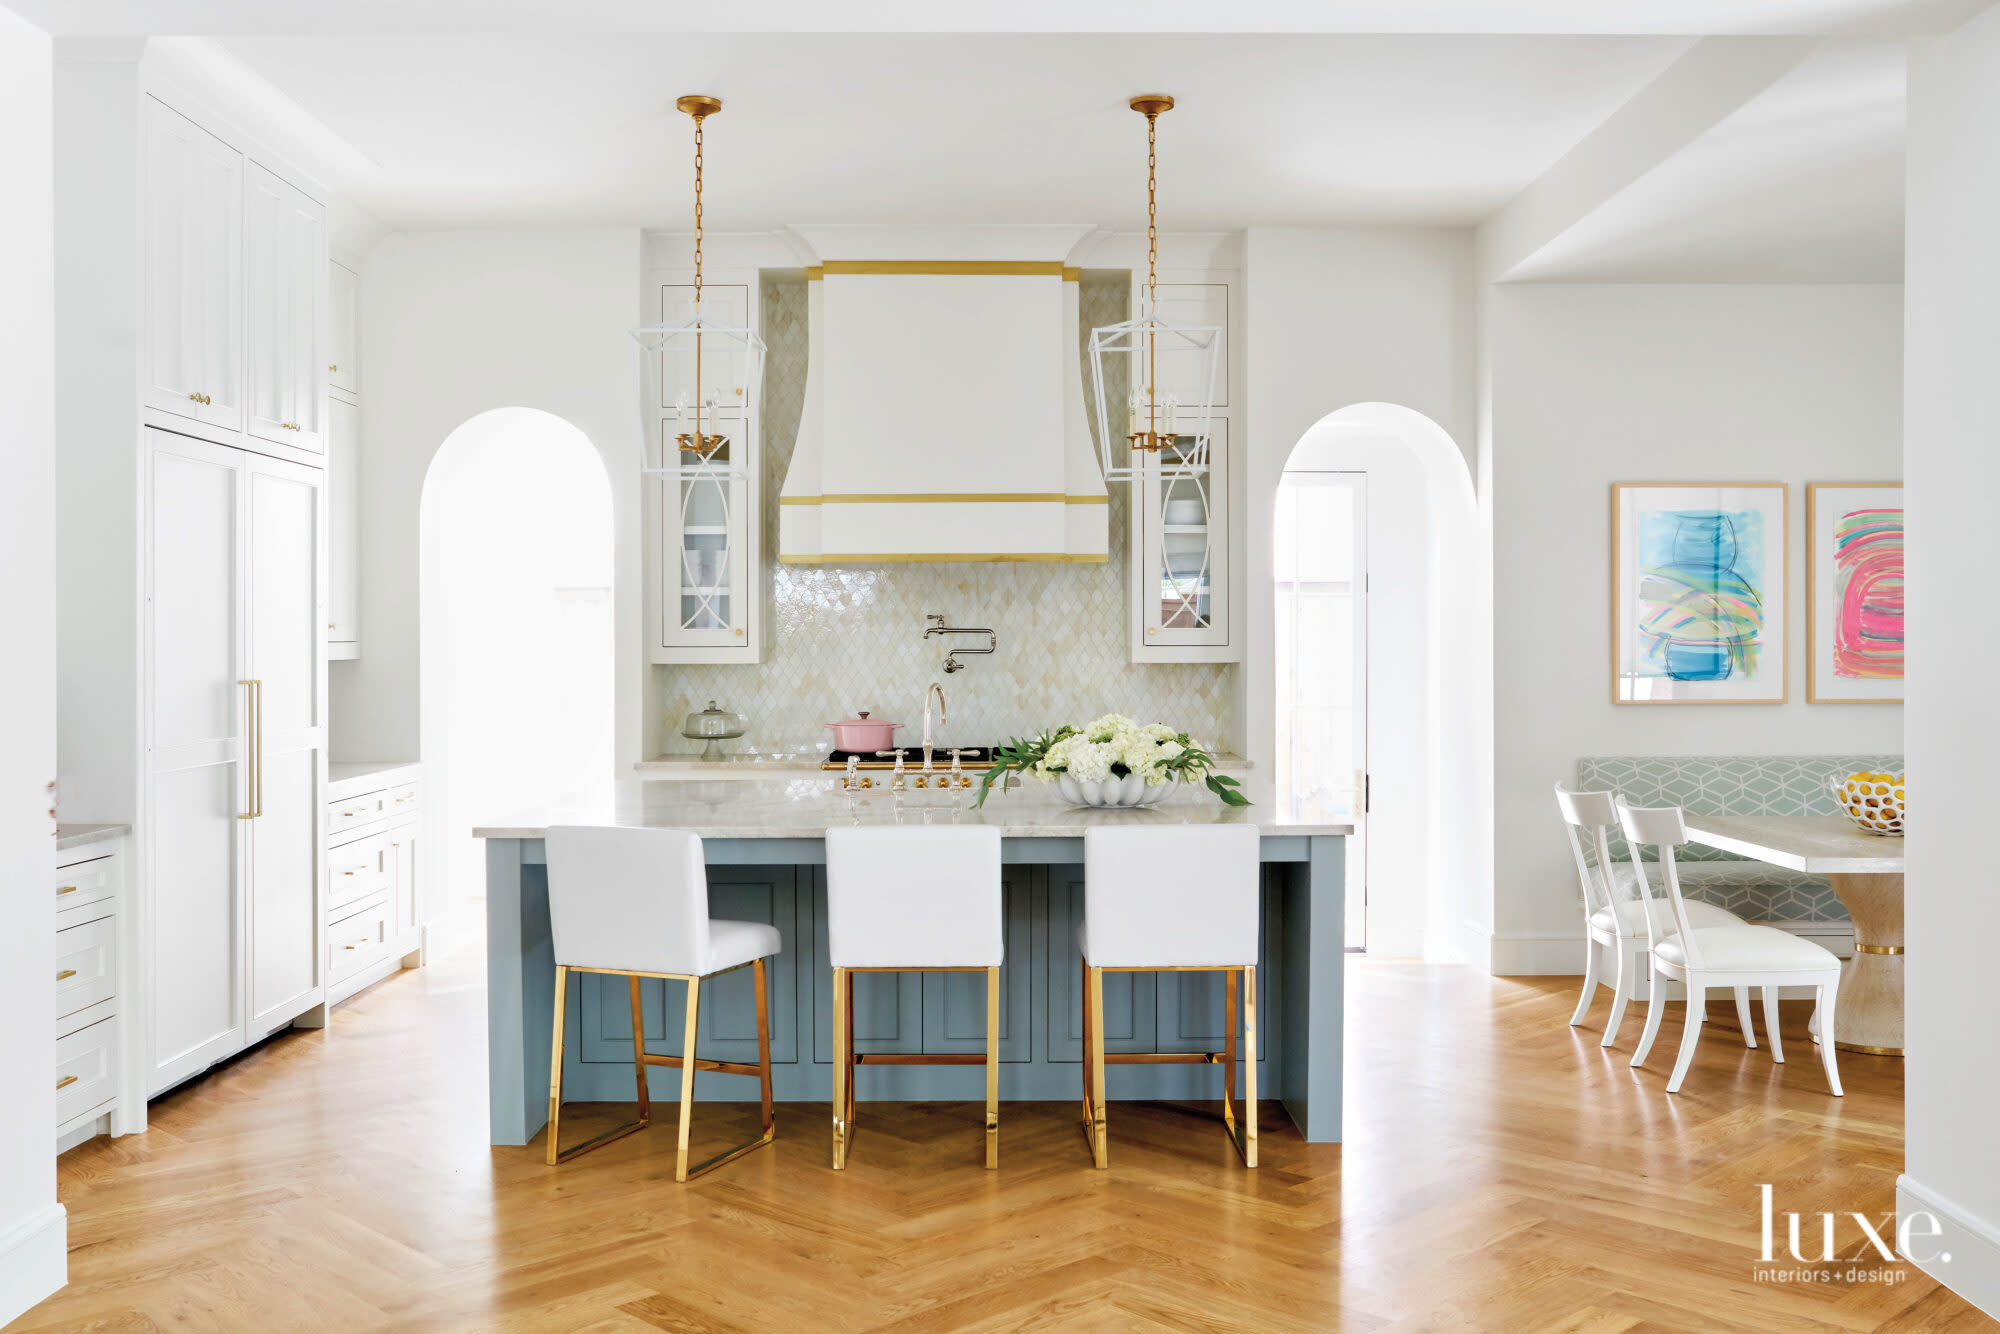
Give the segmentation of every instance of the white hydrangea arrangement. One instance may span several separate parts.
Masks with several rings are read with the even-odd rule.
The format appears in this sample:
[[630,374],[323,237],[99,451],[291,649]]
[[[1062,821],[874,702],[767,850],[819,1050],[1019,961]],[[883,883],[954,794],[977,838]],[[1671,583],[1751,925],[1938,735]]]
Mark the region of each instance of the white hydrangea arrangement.
[[1149,788],[1199,780],[1228,806],[1250,805],[1234,779],[1214,773],[1215,759],[1207,745],[1169,726],[1157,723],[1141,724],[1127,715],[1110,713],[1079,727],[1067,724],[1027,740],[1016,738],[997,750],[993,767],[983,776],[978,804],[982,804],[994,785],[1010,772],[1022,773],[1043,782],[1054,782],[1062,774],[1083,783],[1138,774]]

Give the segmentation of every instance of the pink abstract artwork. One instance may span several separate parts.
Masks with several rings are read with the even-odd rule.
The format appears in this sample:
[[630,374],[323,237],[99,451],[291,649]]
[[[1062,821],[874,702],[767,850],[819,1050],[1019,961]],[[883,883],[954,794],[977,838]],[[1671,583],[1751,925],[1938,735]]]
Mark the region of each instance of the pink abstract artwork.
[[1833,671],[1839,677],[1870,679],[1901,679],[1904,674],[1904,511],[1900,508],[1867,508],[1840,514],[1834,529],[1834,593],[1836,608],[1833,645]]

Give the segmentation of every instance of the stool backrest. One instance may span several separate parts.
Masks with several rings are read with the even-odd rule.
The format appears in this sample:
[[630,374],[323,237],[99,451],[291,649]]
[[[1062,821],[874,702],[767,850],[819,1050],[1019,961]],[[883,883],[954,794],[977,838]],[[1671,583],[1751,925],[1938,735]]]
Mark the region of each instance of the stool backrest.
[[998,827],[834,827],[826,833],[830,965],[843,968],[998,967],[1004,959],[1001,889],[1001,836]]
[[703,845],[699,836],[682,830],[591,826],[556,826],[548,828],[545,840],[554,962],[567,966],[650,973],[699,974],[709,946],[708,896]]
[[1669,931],[1654,912],[1645,912],[1649,949],[1654,950],[1668,936],[1677,933],[1681,936],[1683,956],[1692,970],[1703,966],[1697,940],[1691,930],[1677,871],[1675,847],[1688,842],[1681,807],[1633,807],[1620,798],[1616,802],[1624,837],[1633,849],[1633,864],[1638,870],[1640,891],[1648,902],[1655,897],[1641,852],[1642,847],[1649,844],[1658,848],[1658,860],[1653,864],[1660,873],[1671,908],[1673,929]]
[[1089,962],[1092,967],[1205,966],[1253,966],[1258,962],[1259,886],[1259,830],[1253,825],[1151,826],[1087,829],[1085,836],[1085,891]]
[[1626,915],[1616,910],[1621,894],[1612,859],[1606,830],[1619,822],[1613,793],[1606,791],[1575,791],[1558,782],[1554,789],[1585,898],[1586,917],[1608,909],[1615,933],[1621,938],[1635,933]]

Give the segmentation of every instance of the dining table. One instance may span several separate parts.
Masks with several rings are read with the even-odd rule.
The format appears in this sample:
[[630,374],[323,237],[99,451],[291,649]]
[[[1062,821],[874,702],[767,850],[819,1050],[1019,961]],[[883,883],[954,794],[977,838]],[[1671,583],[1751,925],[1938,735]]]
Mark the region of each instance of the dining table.
[[1863,832],[1842,815],[1707,815],[1687,812],[1683,820],[1691,841],[1795,871],[1824,877],[1848,911],[1854,928],[1854,955],[1844,963],[1835,1010],[1836,1049],[1879,1055],[1904,1055],[1904,838]]

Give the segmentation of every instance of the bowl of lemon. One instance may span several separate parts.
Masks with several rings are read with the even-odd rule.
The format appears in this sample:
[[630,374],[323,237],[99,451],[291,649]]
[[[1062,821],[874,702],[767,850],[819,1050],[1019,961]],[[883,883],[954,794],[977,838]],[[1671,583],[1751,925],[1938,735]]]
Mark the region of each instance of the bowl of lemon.
[[1856,826],[1866,832],[1883,836],[1903,836],[1905,823],[1905,775],[1899,774],[1863,772],[1830,778],[1830,788],[1843,813]]

